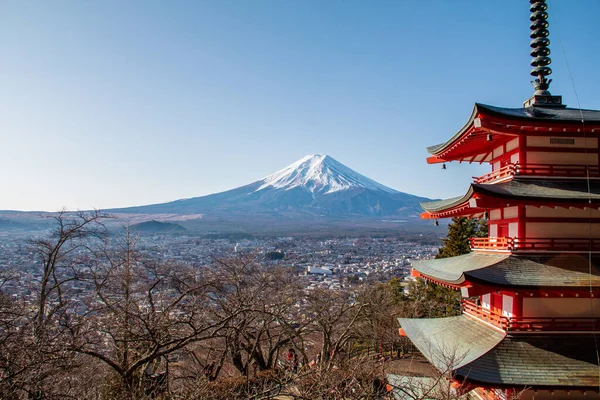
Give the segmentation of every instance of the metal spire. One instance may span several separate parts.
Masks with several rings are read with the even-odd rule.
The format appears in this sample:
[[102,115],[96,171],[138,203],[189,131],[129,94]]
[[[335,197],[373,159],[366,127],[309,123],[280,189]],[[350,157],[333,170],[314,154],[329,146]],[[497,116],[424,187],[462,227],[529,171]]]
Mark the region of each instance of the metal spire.
[[532,49],[530,53],[532,57],[531,64],[534,68],[529,73],[536,78],[532,83],[536,91],[533,96],[524,103],[525,107],[533,106],[562,107],[562,96],[552,96],[548,89],[552,80],[546,77],[552,73],[552,69],[548,66],[551,64],[549,44],[550,44],[548,26],[549,26],[546,0],[530,0],[530,19],[531,23],[530,27],[531,31],[530,36],[531,40],[530,45]]
[[533,58],[530,65],[534,67],[530,72],[532,76],[537,77],[532,83],[539,94],[550,94],[547,91],[552,80],[548,80],[546,76],[552,74],[552,69],[547,66],[551,64],[550,53],[549,47],[550,41],[547,37],[549,36],[548,25],[548,21],[547,5],[544,0],[530,0],[531,5],[530,9],[531,13],[530,19],[532,22],[530,26],[531,31],[530,38],[532,38],[530,45],[533,49],[530,54]]

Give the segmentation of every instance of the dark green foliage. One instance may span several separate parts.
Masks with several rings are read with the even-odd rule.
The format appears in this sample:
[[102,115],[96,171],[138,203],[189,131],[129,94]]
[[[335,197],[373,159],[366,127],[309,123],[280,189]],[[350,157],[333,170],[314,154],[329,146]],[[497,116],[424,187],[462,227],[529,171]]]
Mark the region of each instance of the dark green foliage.
[[385,289],[390,291],[390,299],[393,305],[398,307],[398,315],[402,317],[417,318],[428,317],[426,318],[455,316],[460,314],[460,292],[449,288],[419,279],[409,282],[405,293],[403,283],[399,279],[395,278],[388,282]]
[[442,240],[443,246],[439,248],[437,258],[447,258],[470,253],[470,248],[469,239],[472,237],[486,237],[488,234],[487,221],[483,219],[472,219],[464,217],[454,217],[448,227],[448,233],[446,238]]
[[460,314],[460,293],[459,291],[419,279],[409,284],[407,293],[404,297],[405,301],[411,305],[411,317],[424,317],[431,318],[455,316]]
[[269,260],[280,260],[284,259],[285,254],[284,252],[280,250],[275,250],[277,251],[271,251],[266,253],[265,257]]
[[396,278],[392,278],[387,284],[387,288],[390,292],[391,300],[394,305],[397,306],[401,305],[405,299],[404,292],[403,293],[404,288],[400,279]]
[[[401,281],[393,278],[388,285],[392,293],[393,302],[402,309],[401,313],[403,316],[416,318],[425,317],[446,317],[460,314],[460,293],[455,290],[419,279],[410,283],[405,294]],[[470,249],[469,239],[473,237],[484,237],[488,236],[487,223],[486,219],[471,219],[464,217],[455,217],[449,225],[447,238],[442,239],[443,245],[438,251],[436,258],[447,258],[469,253]]]

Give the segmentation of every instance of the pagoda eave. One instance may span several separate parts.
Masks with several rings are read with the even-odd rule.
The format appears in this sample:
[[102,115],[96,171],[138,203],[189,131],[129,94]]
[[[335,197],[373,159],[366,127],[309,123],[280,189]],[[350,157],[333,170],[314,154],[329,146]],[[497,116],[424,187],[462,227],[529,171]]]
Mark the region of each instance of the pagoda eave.
[[[492,152],[494,148],[522,135],[535,136],[544,136],[549,134],[573,137],[600,137],[600,112],[590,110],[568,109],[549,109],[543,110],[533,107],[521,109],[511,109],[491,106],[475,103],[471,116],[463,127],[454,136],[444,143],[432,146],[427,149],[432,156],[426,160],[430,164],[453,161],[481,162],[490,161],[488,157]],[[586,119],[586,126],[582,128],[581,121],[582,117]]]
[[585,181],[574,183],[557,180],[512,179],[511,181],[495,184],[472,184],[465,195],[449,199],[420,203],[425,212],[421,214],[421,218],[428,219],[448,218],[456,216],[479,216],[487,210],[512,206],[523,206],[561,208],[577,208],[582,209],[591,208],[600,209],[600,184],[596,181],[591,182],[589,187]]
[[422,273],[413,267],[411,270],[411,276],[415,278],[419,278],[436,284],[442,286],[450,288],[456,290],[461,290],[462,287],[469,285],[467,281],[466,283],[463,278],[462,282],[459,278],[459,281],[452,282],[433,277]]
[[552,395],[556,392],[565,392],[567,396],[571,392],[591,392],[598,393],[598,386],[593,384],[583,385],[563,385],[547,384],[543,385],[527,384],[516,385],[508,383],[495,383],[491,384],[490,382],[474,379],[468,376],[463,376],[456,374],[453,378],[455,382],[455,386],[466,387],[472,390],[479,388],[488,391],[492,391],[496,389],[507,389],[512,390],[518,393],[522,392],[526,390],[539,391],[539,392],[546,391],[550,392]]
[[451,144],[447,145],[441,145],[443,149],[434,152],[432,156],[427,159],[427,162],[431,164],[451,161],[470,162],[468,163],[477,162],[481,163],[490,161],[494,148],[512,139],[515,135],[495,135],[495,139],[489,136],[492,131],[481,126],[482,123],[480,118],[476,118],[465,132]]
[[460,291],[463,298],[478,296],[493,292],[500,294],[521,295],[525,297],[575,298],[592,298],[597,297],[600,293],[600,284],[596,281],[590,286],[567,287],[555,286],[547,286],[521,285],[517,286],[493,284],[488,281],[475,279],[471,277],[467,279],[463,275],[462,282],[448,281],[422,273],[414,268],[410,271],[412,277],[418,278],[437,285]]
[[592,335],[507,335],[505,331],[468,315],[433,319],[416,319],[398,318],[399,323],[403,331],[431,363],[442,373],[452,372],[453,378],[465,385],[475,386],[483,388],[509,388],[543,390],[593,390],[600,383],[598,374],[599,362],[593,349],[596,338]]
[[456,370],[454,378],[470,385],[491,388],[513,388],[554,391],[559,390],[597,390],[600,382],[598,371],[599,367],[596,353],[588,350],[595,347],[595,337],[591,335],[574,336],[568,335],[549,335],[525,336],[508,336],[490,351],[471,363]]
[[507,253],[494,253],[472,252],[464,255],[448,258],[418,261],[413,263],[411,275],[422,278],[432,282],[464,291],[466,296],[479,295],[481,291],[488,293],[492,291],[520,291],[537,292],[544,291],[544,295],[555,291],[558,295],[572,293],[584,296],[584,291],[589,292],[591,297],[597,296],[600,288],[600,257],[595,255],[590,258],[585,254],[556,254],[534,255],[518,255]]
[[480,208],[478,207],[472,208],[467,204],[462,204],[464,205],[440,212],[424,212],[420,214],[420,219],[440,219],[456,217],[481,217],[485,212],[485,208]]
[[432,157],[428,157],[426,160],[428,164],[436,164],[448,162],[452,161],[452,160],[439,157],[435,156],[430,156]]
[[496,197],[480,194],[478,198],[471,202],[473,211],[472,214],[477,214],[478,210],[483,210],[515,206],[541,207],[556,208],[562,208],[566,209],[573,208],[583,209],[592,208],[600,208],[600,200],[578,199],[562,199],[558,198],[554,199],[530,198],[524,197],[522,198],[509,196],[503,197]]

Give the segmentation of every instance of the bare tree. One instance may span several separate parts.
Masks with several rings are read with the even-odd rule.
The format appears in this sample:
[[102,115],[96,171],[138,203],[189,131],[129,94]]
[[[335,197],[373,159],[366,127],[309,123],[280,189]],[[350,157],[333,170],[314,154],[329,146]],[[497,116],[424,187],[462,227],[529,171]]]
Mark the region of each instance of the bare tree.
[[135,248],[135,238],[126,230],[124,237],[112,248],[106,249],[94,267],[92,280],[95,295],[87,313],[73,318],[69,324],[71,335],[71,348],[75,353],[83,354],[106,364],[112,372],[114,384],[110,392],[112,397],[125,397],[151,395],[168,390],[169,357],[192,343],[213,338],[238,311],[232,309],[230,314],[215,319],[215,313],[210,312],[214,305],[209,285],[198,271],[179,265],[162,265],[142,260]]
[[335,365],[336,359],[351,341],[360,337],[356,329],[359,322],[366,314],[368,303],[358,301],[357,294],[339,290],[332,290],[316,289],[309,292],[306,297],[308,315],[311,320],[311,330],[320,336],[321,348],[319,362],[321,369],[330,369]]
[[319,368],[304,372],[294,381],[293,390],[289,390],[289,396],[295,399],[303,400],[316,399],[330,400],[345,399],[351,400],[368,399],[380,399],[387,394],[384,381],[385,375],[382,366],[376,361],[364,357],[355,359],[353,363],[347,363],[343,366],[329,369]]
[[223,315],[231,314],[232,310],[245,309],[228,323],[224,343],[227,347],[231,362],[242,375],[249,375],[250,366],[259,371],[263,371],[275,368],[283,348],[292,347],[307,326],[300,321],[298,313],[298,303],[301,299],[302,292],[297,279],[289,269],[259,265],[254,254],[239,257],[216,259],[212,273],[219,313]]
[[81,361],[64,346],[64,322],[69,314],[69,307],[72,306],[70,288],[84,274],[86,260],[93,256],[93,245],[101,242],[106,232],[102,221],[107,217],[98,212],[79,212],[71,213],[64,210],[52,216],[57,226],[46,237],[29,241],[29,246],[36,257],[33,262],[40,263],[39,273],[34,275],[34,279],[23,283],[29,290],[30,298],[13,300],[3,297],[1,306],[0,326],[2,340],[0,344],[1,364],[0,386],[3,397],[17,398],[25,396],[35,399],[58,397],[67,398],[73,395],[74,377],[71,373]]
[[48,237],[32,240],[30,244],[33,250],[42,262],[41,279],[36,284],[35,291],[37,296],[36,315],[36,331],[44,330],[47,325],[53,323],[53,317],[64,309],[67,304],[67,300],[64,295],[66,284],[81,278],[82,274],[81,267],[84,259],[95,253],[91,241],[95,240],[103,240],[106,236],[107,232],[103,222],[108,216],[96,211],[90,213],[84,212],[71,213],[63,209],[52,217],[56,222],[56,226]]
[[[27,386],[27,382],[30,377],[29,373],[33,367],[27,346],[31,341],[28,335],[29,331],[28,320],[31,316],[23,302],[19,300],[14,300],[4,293],[0,293],[0,398],[17,398],[23,389]],[[17,277],[3,270],[2,279],[2,286],[9,280],[15,279]]]

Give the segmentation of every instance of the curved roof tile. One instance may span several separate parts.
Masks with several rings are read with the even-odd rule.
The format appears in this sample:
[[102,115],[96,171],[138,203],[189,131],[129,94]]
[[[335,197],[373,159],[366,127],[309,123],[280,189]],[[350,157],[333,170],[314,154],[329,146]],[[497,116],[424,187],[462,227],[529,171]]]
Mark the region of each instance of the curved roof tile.
[[591,266],[587,255],[571,254],[562,254],[537,256],[532,255],[497,254],[472,252],[465,255],[455,257],[415,262],[413,266],[418,272],[433,279],[455,285],[468,281],[495,286],[519,288],[524,289],[547,288],[591,287],[600,287],[600,256],[595,255],[591,259]]

